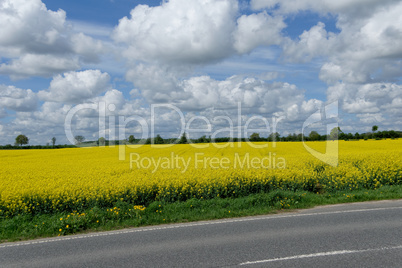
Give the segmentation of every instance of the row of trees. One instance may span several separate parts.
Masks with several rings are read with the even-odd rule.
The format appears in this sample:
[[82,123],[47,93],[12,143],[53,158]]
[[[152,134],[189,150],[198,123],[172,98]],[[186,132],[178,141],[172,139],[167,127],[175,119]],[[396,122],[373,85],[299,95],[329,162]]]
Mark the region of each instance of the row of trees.
[[[18,135],[15,139],[15,145],[18,146],[18,145],[20,146],[25,145],[29,143],[29,138],[25,135],[22,134]],[[54,137],[52,137],[51,142],[52,142],[52,146],[54,147],[56,142],[56,138]]]
[[4,146],[0,146],[0,149],[18,149],[22,148],[27,149],[47,149],[56,148],[54,149],[61,148],[68,148],[75,147],[75,146],[64,144],[66,145],[55,145],[56,141],[56,137],[52,137],[50,141],[51,141],[52,145],[51,146],[48,142],[46,145],[33,145],[21,147],[25,145],[29,144],[29,139],[26,135],[20,134],[15,138],[15,142],[14,145],[8,144]]
[[360,134],[357,132],[353,134],[351,133],[344,133],[339,127],[337,128],[332,129],[329,135],[320,135],[315,131],[310,132],[309,136],[304,139],[307,140],[322,140],[329,139],[336,140],[334,139],[343,140],[357,140],[362,139],[366,140],[371,139],[380,139],[389,138],[393,139],[397,138],[402,137],[402,132],[398,132],[393,130],[387,131],[376,131],[378,130],[378,126],[374,125],[372,128],[372,132],[371,132]]
[[[267,142],[278,141],[313,141],[336,140],[358,140],[362,139],[366,140],[371,139],[382,139],[389,138],[393,139],[402,137],[402,132],[398,132],[393,130],[387,131],[377,131],[379,126],[373,126],[373,132],[359,134],[357,131],[355,134],[349,133],[345,133],[338,127],[331,130],[330,134],[326,135],[321,135],[316,131],[311,131],[307,137],[300,133],[298,134],[294,133],[286,136],[281,136],[278,132],[272,133],[267,137],[260,137],[259,133],[255,133],[251,134],[248,140],[254,142],[269,141]],[[190,142],[193,143],[226,142],[233,141],[235,142],[240,141],[246,141],[246,138],[240,138],[221,137],[212,139],[211,136],[207,137],[205,135],[197,139],[187,139],[185,132],[180,139],[163,139],[159,134],[154,138],[149,138],[145,140],[137,139],[132,135],[126,140],[130,144],[138,143],[143,144],[155,144],[186,143]]]
[[[286,136],[281,136],[278,132],[272,133],[267,137],[260,137],[259,133],[255,133],[251,134],[248,140],[254,142],[266,141],[270,142],[275,141],[312,141],[335,140],[339,140],[380,139],[389,138],[393,139],[402,137],[402,132],[393,130],[387,131],[378,131],[378,126],[372,126],[372,132],[364,133],[360,134],[357,132],[353,134],[351,133],[345,133],[338,127],[331,130],[330,134],[326,135],[321,135],[316,131],[311,131],[308,136],[303,136],[303,134],[298,134],[294,133]],[[183,144],[191,142],[192,143],[201,143],[239,141],[246,141],[246,138],[232,138],[226,137],[214,138],[203,136],[197,139],[188,139],[186,133],[185,133],[178,139],[173,138],[163,139],[159,134],[153,138],[149,138],[144,140],[135,138],[134,135],[130,135],[127,140],[119,141],[112,141],[115,145],[122,144],[170,144],[174,143]],[[10,145],[0,146],[0,149],[11,149],[17,147],[21,148],[23,145],[27,145],[29,142],[29,138],[22,134],[15,137],[15,146]],[[58,148],[73,147],[70,145],[55,145],[56,141],[55,136],[51,139],[52,147],[48,144],[45,146],[38,145],[29,147],[54,148]],[[111,142],[102,137],[101,136],[96,142],[92,141],[85,142],[91,145],[95,144],[101,146],[109,145]],[[79,135],[75,136],[75,137],[75,143],[78,145],[84,143],[86,137]]]
[[126,142],[130,144],[140,143],[145,144],[171,144],[173,143],[184,144],[188,143],[188,141],[186,133],[182,133],[184,134],[179,138],[181,139],[176,139],[172,138],[168,139],[164,139],[158,134],[156,137],[152,138],[148,138],[144,140],[140,139],[135,139],[134,135],[130,135]]

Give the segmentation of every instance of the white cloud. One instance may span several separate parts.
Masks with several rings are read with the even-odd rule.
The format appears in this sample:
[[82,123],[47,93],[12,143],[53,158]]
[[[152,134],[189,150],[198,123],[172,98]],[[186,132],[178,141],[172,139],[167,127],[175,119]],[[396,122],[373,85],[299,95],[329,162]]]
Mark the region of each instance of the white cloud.
[[75,72],[68,72],[63,75],[56,75],[51,82],[48,90],[38,92],[38,96],[42,99],[48,101],[72,103],[81,103],[102,93],[111,88],[109,75],[98,70],[85,70],[87,71]]
[[197,0],[172,0],[168,2],[162,2],[162,6],[152,7],[144,5],[139,5],[131,11],[131,18],[125,17],[121,19],[113,34],[113,38],[118,42],[123,42],[129,45],[129,49],[126,51],[125,55],[135,59],[152,60],[159,60],[171,62],[197,63],[208,62],[222,59],[229,55],[233,52],[231,35],[236,26],[234,19],[237,13],[237,1],[231,0],[216,1],[208,0],[203,1]]
[[[356,114],[363,123],[369,123],[373,121],[382,122],[385,124],[393,125],[396,120],[402,113],[402,105],[400,105],[402,98],[402,86],[391,83],[377,83],[361,85],[355,84],[339,83],[328,88],[328,100],[331,101],[339,100],[342,109],[350,114]],[[370,119],[370,114],[373,119]]]
[[[117,116],[124,116],[127,118],[134,115],[142,116],[149,124],[150,112],[149,108],[144,107],[145,103],[143,99],[139,99],[131,100],[125,99],[123,93],[115,89],[109,89],[103,95],[84,100],[79,104],[75,105],[52,101],[46,101],[36,109],[29,110],[25,109],[16,111],[7,123],[2,124],[7,131],[4,135],[0,136],[0,144],[12,143],[16,136],[22,133],[26,135],[30,138],[30,144],[46,144],[54,135],[57,139],[57,143],[69,143],[66,137],[65,128],[65,121],[72,108],[76,107],[78,111],[72,118],[72,127],[73,135],[83,135],[89,140],[94,140],[98,139],[101,131],[101,136],[113,139],[118,136],[111,136],[115,130],[115,135],[118,135],[119,121]],[[11,87],[10,91],[14,96],[14,98],[21,98],[25,96],[23,90],[17,90]],[[126,132],[136,133],[142,131],[136,124],[127,126]],[[106,114],[100,113],[99,107],[105,105],[106,110]],[[107,123],[99,125],[100,120]],[[92,109],[88,109],[88,104],[91,104]],[[115,123],[112,122],[110,118],[115,118]],[[4,109],[0,109],[0,115],[2,114]],[[99,116],[105,116],[105,118],[99,118]],[[0,96],[0,105],[2,105],[1,100]],[[170,123],[175,123],[171,120]],[[6,94],[2,91],[4,96]]]
[[0,27],[2,31],[0,38],[0,52],[4,58],[8,58],[10,63],[3,63],[0,67],[0,74],[6,74],[11,76],[11,78],[16,79],[34,76],[41,76],[48,77],[55,74],[71,70],[76,70],[80,68],[80,61],[89,62],[97,62],[99,54],[103,52],[103,44],[81,33],[73,34],[71,27],[66,21],[66,13],[62,10],[54,11],[48,10],[44,4],[39,0],[4,0],[0,2]]
[[280,32],[285,26],[282,16],[273,17],[264,12],[258,14],[244,15],[237,19],[238,13],[238,1],[232,0],[223,0],[219,1],[207,0],[172,0],[167,2],[162,2],[162,6],[152,7],[145,5],[139,5],[131,11],[131,18],[123,17],[114,31],[113,37],[115,41],[127,44],[129,48],[124,52],[125,56],[133,60],[156,61],[167,63],[202,64],[216,62],[236,53],[242,54],[250,52],[257,47],[279,44],[281,39]]
[[[147,103],[172,103],[187,111],[201,111],[213,107],[236,107],[238,101],[242,102],[246,107],[259,107],[264,111],[268,108],[261,108],[264,102],[261,98],[264,94],[255,90],[252,82],[246,82],[241,78],[235,77],[222,81],[213,79],[208,76],[191,76],[195,65],[213,64],[228,57],[238,54],[252,53],[256,48],[280,44],[282,37],[280,33],[285,26],[282,16],[272,16],[265,12],[249,15],[239,16],[238,1],[232,0],[213,1],[209,0],[172,0],[154,8],[144,5],[139,5],[130,12],[131,17],[125,17],[121,19],[112,36],[115,41],[127,45],[126,49],[123,53],[129,64],[129,69],[126,74],[126,79],[134,83],[133,95],[143,97]],[[262,79],[273,79],[279,75],[275,72],[269,72],[265,67],[257,72],[262,74]],[[272,53],[264,52],[264,56],[258,59],[272,57]],[[256,84],[264,82],[259,80]]]
[[8,64],[0,64],[0,74],[5,74],[9,75],[13,80],[34,76],[38,76],[49,77],[55,74],[68,71],[70,70],[79,69],[80,65],[78,58],[73,56],[68,57],[49,55],[28,54],[24,54],[19,58],[13,60]]
[[[174,92],[165,92],[164,87],[158,87],[158,83],[154,84],[152,83],[147,85],[147,90],[142,90],[141,93],[148,103],[173,103],[186,112],[195,111],[204,111],[211,108],[224,109],[232,110],[237,108],[239,102],[240,103],[247,114],[259,114],[270,117],[275,114],[277,116],[282,115],[293,121],[300,120],[318,106],[321,102],[313,99],[306,102],[304,98],[304,92],[293,85],[287,83],[279,82],[269,83],[257,78],[249,78],[241,76],[233,76],[222,81],[213,79],[208,76],[199,76],[181,80],[171,81],[171,88],[175,90]],[[157,99],[161,96],[165,96],[165,99]],[[147,81],[147,75],[142,78]],[[174,98],[178,94],[181,98]]]
[[386,120],[382,115],[381,113],[368,113],[366,114],[358,114],[357,116],[360,120],[362,123],[367,124],[376,124],[381,123],[386,124],[385,120]]
[[82,56],[82,59],[87,62],[98,62],[99,58],[99,56],[104,50],[104,46],[101,41],[97,40],[94,39],[82,33],[78,33],[71,36],[72,48],[75,53]]
[[[361,1],[330,1],[314,2],[308,0],[304,1],[292,1],[280,2],[282,12],[295,12],[299,10],[309,9],[321,12],[330,12],[337,15],[337,27],[342,31],[337,34],[326,32],[324,23],[319,23],[301,35],[298,40],[288,40],[284,45],[284,54],[290,61],[309,61],[316,57],[325,56],[328,61],[321,67],[320,79],[331,84],[340,81],[352,83],[369,83],[377,81],[398,79],[402,74],[401,68],[402,56],[402,18],[400,14],[402,10],[402,1],[370,1],[361,6]],[[350,9],[357,9],[353,13]]]
[[349,113],[376,113],[380,111],[381,110],[377,107],[375,102],[368,101],[364,99],[358,99],[356,100],[351,100],[350,102],[346,101],[343,106],[344,110],[348,112]]
[[290,56],[292,61],[303,62],[311,61],[315,57],[327,54],[333,48],[333,44],[330,39],[332,39],[336,36],[332,33],[327,33],[324,23],[319,22],[316,26],[314,26],[309,30],[302,33],[299,38],[300,39],[297,43],[289,39],[285,42],[284,47],[284,53]]
[[282,38],[279,32],[286,26],[284,22],[282,17],[272,17],[265,12],[262,12],[258,14],[245,15],[241,16],[237,21],[238,26],[234,34],[234,46],[237,52],[241,54],[248,53],[257,47],[263,45],[267,46],[272,45],[277,45],[281,43]]
[[39,0],[3,0],[0,4],[0,24],[2,31],[0,39],[0,46],[6,47],[10,46],[19,48],[20,52],[37,53],[42,54],[48,51],[61,52],[65,50],[66,44],[62,34],[65,30],[65,22],[66,14],[63,10],[53,11],[47,10],[45,5]]
[[67,112],[72,108],[72,106],[61,103],[55,102],[44,102],[38,111],[35,111],[32,115],[32,119],[33,117],[35,121],[40,121],[41,123],[39,124],[47,124],[47,126],[51,126],[54,127],[58,126],[60,128],[64,126],[64,123]]
[[372,13],[375,9],[383,7],[393,3],[398,2],[398,0],[385,0],[381,1],[373,0],[340,0],[336,1],[328,0],[323,0],[319,1],[313,0],[289,0],[285,1],[275,0],[251,0],[251,8],[255,10],[268,9],[279,7],[277,12],[282,13],[296,13],[300,11],[311,10],[324,14],[331,13],[335,14],[340,13],[345,13],[356,16],[363,16]]
[[180,86],[180,80],[176,77],[181,75],[181,71],[178,69],[163,65],[158,65],[138,64],[129,70],[126,75],[126,79],[134,83],[135,87],[141,90],[141,94],[151,103],[158,102],[167,102],[178,101],[182,99],[186,99],[189,97]]
[[38,101],[36,94],[30,89],[26,90],[17,88],[13,86],[0,85],[0,107],[5,108],[16,111],[32,111],[36,109]]
[[357,62],[351,62],[347,61],[342,63],[337,64],[331,63],[333,62],[326,63],[322,66],[319,74],[319,78],[329,84],[333,84],[340,81],[351,83],[364,83],[370,81],[370,77],[369,73],[364,71],[365,66],[358,67],[359,63]]

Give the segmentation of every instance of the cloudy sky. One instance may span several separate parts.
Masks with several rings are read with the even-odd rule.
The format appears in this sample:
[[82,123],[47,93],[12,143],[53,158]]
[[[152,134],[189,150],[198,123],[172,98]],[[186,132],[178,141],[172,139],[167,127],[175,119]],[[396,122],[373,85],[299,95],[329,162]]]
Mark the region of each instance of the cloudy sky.
[[22,133],[30,137],[30,144],[45,144],[54,136],[59,144],[69,143],[65,128],[71,128],[71,135],[84,135],[88,141],[101,137],[115,138],[132,134],[139,138],[151,130],[165,138],[179,135],[183,122],[196,131],[193,136],[204,134],[244,136],[245,128],[262,128],[266,122],[269,127],[263,137],[275,128],[283,135],[295,132],[300,133],[305,120],[325,105],[336,102],[339,106],[338,124],[344,132],[369,131],[372,125],[378,125],[380,130],[402,130],[402,0],[396,0],[285,0],[253,0],[249,1],[223,0],[172,0],[168,1],[100,0],[69,1],[65,0],[0,0],[0,144],[13,144],[16,136]]

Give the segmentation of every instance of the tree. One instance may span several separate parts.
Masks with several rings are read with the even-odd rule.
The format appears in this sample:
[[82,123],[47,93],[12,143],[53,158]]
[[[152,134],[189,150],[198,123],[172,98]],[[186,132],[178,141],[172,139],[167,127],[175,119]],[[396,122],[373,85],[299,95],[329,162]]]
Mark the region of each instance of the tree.
[[76,135],[78,136],[75,136],[75,143],[78,144],[82,143],[85,139],[85,137],[80,135]]
[[329,138],[333,140],[337,140],[338,138],[340,133],[343,133],[340,128],[341,127],[336,127],[332,129],[330,133]]
[[184,144],[188,143],[187,136],[186,138],[186,133],[184,132],[179,141],[179,144]]
[[381,135],[378,135],[382,133],[377,133],[378,127],[379,126],[375,125],[373,126],[372,127],[373,137],[371,138],[375,139],[374,138],[378,139],[376,138],[381,138]]
[[316,131],[311,131],[309,135],[309,139],[312,141],[316,141],[320,139],[320,136],[318,132]]
[[53,147],[54,147],[56,142],[56,138],[54,137],[51,139],[52,143]]
[[206,135],[204,135],[198,139],[197,142],[200,143],[208,143],[209,141],[206,137]]
[[261,139],[259,135],[259,133],[252,133],[250,136],[250,141],[259,141]]
[[164,141],[162,137],[158,134],[154,140],[154,144],[164,144]]
[[21,146],[29,143],[29,140],[27,136],[20,134],[22,135],[18,135],[15,140],[15,142],[16,144]]
[[346,134],[341,131],[338,133],[338,139],[341,140],[347,140],[347,134]]
[[135,138],[134,135],[130,135],[128,139],[128,141],[131,145],[132,144],[135,142]]
[[393,130],[391,130],[387,133],[389,133],[389,137],[393,139],[398,138],[398,133],[395,131]]
[[268,138],[268,141],[274,141],[274,142],[279,140],[280,138],[280,134],[277,132],[273,133],[271,133]]
[[105,141],[106,141],[104,137],[100,137],[98,140],[99,147],[100,146],[105,146]]
[[357,131],[354,135],[354,139],[360,139],[361,137],[361,136]]

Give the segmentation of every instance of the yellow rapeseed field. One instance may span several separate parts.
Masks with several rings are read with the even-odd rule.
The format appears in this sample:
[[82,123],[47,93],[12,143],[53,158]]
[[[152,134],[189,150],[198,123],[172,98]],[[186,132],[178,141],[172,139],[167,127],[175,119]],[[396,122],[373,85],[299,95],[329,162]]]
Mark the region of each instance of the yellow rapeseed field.
[[[360,141],[339,141],[339,163],[337,167],[330,166],[312,156],[300,142],[256,143],[252,145],[245,143],[209,144],[198,144],[196,149],[193,145],[155,145],[102,147],[46,150],[0,150],[0,215],[8,217],[20,214],[51,213],[61,211],[79,211],[91,207],[112,207],[117,201],[125,201],[138,205],[145,205],[155,200],[170,201],[185,200],[191,198],[209,199],[216,197],[234,197],[278,189],[299,190],[317,192],[329,192],[346,189],[373,189],[385,185],[402,184],[402,140]],[[325,142],[308,142],[307,145],[321,152],[325,152]],[[255,146],[268,145],[264,148],[255,148]]]

